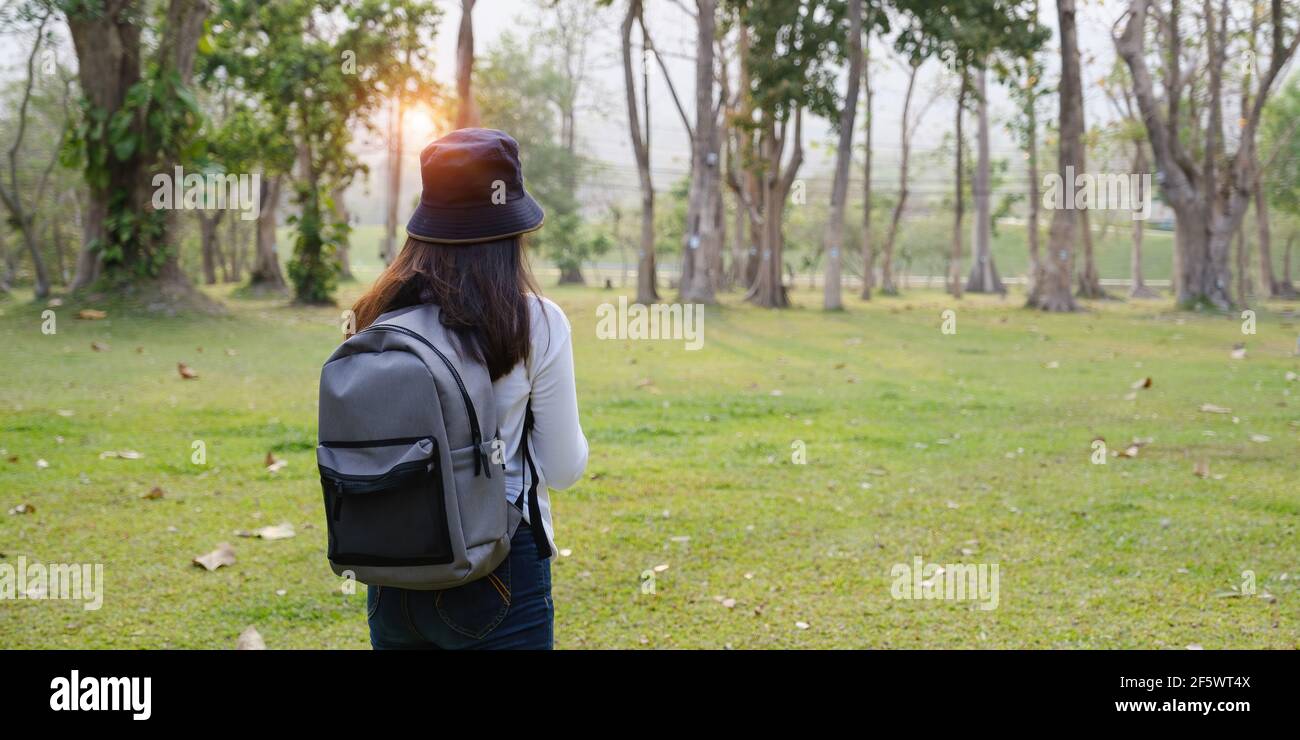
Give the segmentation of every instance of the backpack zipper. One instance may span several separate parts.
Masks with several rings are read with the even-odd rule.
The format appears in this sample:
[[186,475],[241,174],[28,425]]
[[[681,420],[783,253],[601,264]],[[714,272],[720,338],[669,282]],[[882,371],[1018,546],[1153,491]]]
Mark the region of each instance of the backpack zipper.
[[469,394],[459,373],[449,359],[425,337],[414,331],[402,326],[387,324],[379,324],[370,326],[357,333],[363,333],[371,331],[393,331],[407,335],[418,340],[434,352],[444,363],[452,375],[457,384],[465,405],[471,428],[472,440],[475,450],[475,476],[479,475],[481,471],[486,472],[487,477],[491,478],[490,467],[487,463],[486,456],[482,449],[482,436],[474,406]]
[[371,475],[357,475],[340,473],[328,467],[320,466],[321,474],[331,485],[338,494],[348,494],[371,493],[398,485],[409,477],[417,477],[412,474],[426,475],[434,465],[428,458],[402,463],[383,473]]

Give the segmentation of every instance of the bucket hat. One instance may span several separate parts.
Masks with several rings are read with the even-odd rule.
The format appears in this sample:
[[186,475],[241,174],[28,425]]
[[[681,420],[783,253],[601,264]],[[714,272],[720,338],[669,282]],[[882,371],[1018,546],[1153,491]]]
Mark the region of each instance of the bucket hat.
[[410,238],[433,243],[466,244],[499,240],[533,231],[542,227],[545,212],[525,189],[518,142],[503,131],[481,128],[466,128],[454,131],[427,145],[420,153],[422,188],[420,201],[406,227]]

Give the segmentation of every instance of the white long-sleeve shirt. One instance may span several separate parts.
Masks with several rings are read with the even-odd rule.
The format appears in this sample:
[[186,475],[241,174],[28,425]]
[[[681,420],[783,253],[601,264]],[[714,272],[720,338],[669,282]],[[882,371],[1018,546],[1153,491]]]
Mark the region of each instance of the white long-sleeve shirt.
[[[537,493],[544,526],[553,554],[559,553],[555,543],[548,488],[564,489],[578,481],[584,471],[588,457],[588,444],[579,422],[570,325],[562,310],[549,299],[539,296],[530,305],[530,354],[528,360],[520,363],[493,383],[500,439],[504,442],[507,496],[513,504],[526,488],[521,440],[526,407],[530,399],[535,424],[530,436],[534,463],[539,477]],[[528,508],[524,506],[524,521],[528,522]]]

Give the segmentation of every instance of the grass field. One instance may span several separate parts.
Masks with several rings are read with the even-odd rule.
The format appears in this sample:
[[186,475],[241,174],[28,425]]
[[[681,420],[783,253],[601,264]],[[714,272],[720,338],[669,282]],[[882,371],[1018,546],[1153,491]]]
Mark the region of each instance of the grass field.
[[[1045,315],[1019,309],[1020,299],[967,298],[955,305],[939,293],[915,292],[826,316],[805,290],[792,295],[806,307],[773,313],[741,305],[733,295],[706,316],[704,349],[688,353],[679,341],[598,341],[594,332],[596,306],[618,294],[594,289],[550,289],[573,324],[581,410],[592,453],[585,480],[553,497],[561,556],[554,565],[559,648],[765,647],[1300,647],[1300,475],[1300,388],[1295,305],[1277,304],[1259,314],[1258,334],[1244,338],[1236,318],[1172,312],[1166,302],[1095,304],[1082,315]],[[316,383],[320,364],[338,342],[337,311],[232,297],[222,288],[227,316],[166,318],[111,304],[103,321],[77,321],[72,303],[57,310],[57,334],[41,333],[41,307],[19,299],[0,304],[0,562],[104,563],[106,594],[98,612],[67,601],[0,601],[2,647],[230,648],[243,628],[255,625],[271,648],[367,648],[364,590],[346,596],[324,560],[325,535],[314,463]],[[894,600],[890,568],[918,556],[928,562],[999,564],[999,606],[987,612],[966,601]],[[1100,435],[1114,449],[1150,437],[1136,458],[1091,464],[1092,440]],[[233,543],[238,563],[209,573],[190,562],[223,541]],[[236,537],[234,531],[290,522],[297,536],[275,541]],[[956,308],[957,334],[941,334],[941,310]],[[1239,596],[1243,570],[1255,573],[1257,594]],[[643,593],[642,573],[661,565],[651,594]],[[276,474],[265,469],[268,451],[288,463]],[[1154,383],[1129,401],[1130,385],[1146,376]],[[101,458],[102,451],[140,452],[139,459]],[[200,378],[182,381],[176,362],[186,362]],[[198,441],[205,445],[206,465],[191,462]],[[1246,359],[1229,358],[1234,342],[1247,345]],[[1202,413],[1205,403],[1231,408],[1231,413]],[[807,464],[791,462],[801,441]],[[23,503],[34,513],[4,513]]]

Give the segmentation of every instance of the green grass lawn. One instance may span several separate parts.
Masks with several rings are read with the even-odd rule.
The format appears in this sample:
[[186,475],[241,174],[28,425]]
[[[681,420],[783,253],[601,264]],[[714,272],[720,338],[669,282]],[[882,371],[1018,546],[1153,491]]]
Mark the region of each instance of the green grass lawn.
[[[1294,304],[1260,312],[1257,335],[1244,337],[1235,318],[1171,312],[1166,302],[1098,303],[1082,315],[1046,315],[1019,309],[1020,301],[969,297],[954,306],[942,294],[916,292],[827,315],[812,307],[772,313],[743,305],[733,296],[707,314],[704,349],[686,352],[681,341],[599,341],[594,334],[596,306],[617,294],[593,289],[550,289],[574,325],[579,397],[592,457],[583,482],[553,497],[561,556],[554,565],[558,647],[724,647],[1300,647],[1300,475],[1300,384],[1284,377],[1299,370]],[[230,648],[243,628],[255,625],[271,648],[367,648],[364,589],[347,596],[328,568],[314,453],[318,367],[338,341],[338,311],[233,297],[223,288],[227,316],[164,318],[109,304],[104,321],[80,321],[73,304],[57,309],[57,334],[41,334],[41,306],[15,300],[0,304],[0,562],[104,563],[106,594],[98,612],[67,601],[0,601],[0,647]],[[969,602],[894,600],[890,570],[919,556],[928,562],[999,564],[999,607],[985,612]],[[1091,442],[1100,435],[1115,449],[1149,436],[1136,458],[1091,464]],[[223,541],[234,544],[238,563],[209,573],[190,563]],[[290,522],[298,535],[274,541],[236,537],[234,531]],[[1247,569],[1256,575],[1256,596],[1231,596]],[[940,312],[957,309],[957,334],[942,335]],[[642,574],[662,564],[651,595],[642,591]],[[100,459],[103,451],[137,450],[140,459]],[[1131,383],[1145,376],[1154,384],[1128,401]],[[266,472],[267,452],[288,462],[279,473]],[[187,362],[201,377],[182,381],[176,363]],[[196,441],[206,445],[206,465],[191,462]],[[806,446],[806,465],[791,463],[797,441]],[[1230,415],[1200,412],[1205,402],[1231,408]],[[796,290],[795,301],[816,307],[818,297]],[[1232,345],[1243,340],[1249,355],[1231,360]],[[5,513],[20,503],[36,508],[30,515]],[[1192,474],[1198,462],[1209,463],[1208,478]]]

